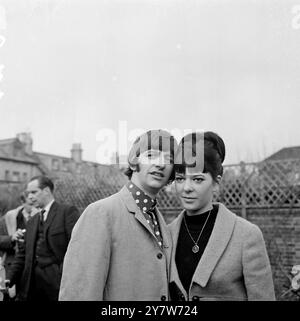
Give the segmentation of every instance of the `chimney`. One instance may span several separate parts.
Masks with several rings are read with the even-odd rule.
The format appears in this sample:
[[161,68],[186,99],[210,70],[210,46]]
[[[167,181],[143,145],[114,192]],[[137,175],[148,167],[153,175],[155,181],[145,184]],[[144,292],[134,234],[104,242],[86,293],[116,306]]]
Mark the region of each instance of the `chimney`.
[[79,143],[74,143],[72,146],[71,153],[71,157],[76,163],[80,163],[82,160],[82,151],[81,144]]
[[33,154],[32,147],[33,141],[30,133],[22,132],[24,133],[19,133],[18,132],[17,137],[21,142],[24,146],[25,147],[25,151],[28,155],[32,155]]

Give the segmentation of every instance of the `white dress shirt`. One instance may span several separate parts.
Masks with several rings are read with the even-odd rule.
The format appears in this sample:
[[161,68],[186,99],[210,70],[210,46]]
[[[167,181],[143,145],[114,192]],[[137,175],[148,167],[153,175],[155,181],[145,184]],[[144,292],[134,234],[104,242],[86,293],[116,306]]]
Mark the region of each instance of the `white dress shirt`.
[[43,210],[45,211],[43,215],[43,220],[46,221],[47,217],[51,207],[55,200],[54,199],[48,203],[42,210]]

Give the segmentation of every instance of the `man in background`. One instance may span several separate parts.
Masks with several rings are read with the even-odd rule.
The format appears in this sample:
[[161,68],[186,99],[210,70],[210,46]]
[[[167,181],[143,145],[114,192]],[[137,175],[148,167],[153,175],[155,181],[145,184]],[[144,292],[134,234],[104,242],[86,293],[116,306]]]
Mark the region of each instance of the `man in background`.
[[79,212],[76,207],[62,204],[55,201],[53,193],[54,191],[54,183],[46,176],[41,176],[32,177],[27,186],[27,191],[28,197],[32,203],[40,209],[39,214],[35,216],[28,222],[24,241],[24,246],[19,250],[10,270],[7,275],[7,283],[10,287],[20,280],[20,291],[18,297],[19,300],[39,301],[53,301],[58,300],[58,296],[62,270],[62,265],[67,248],[71,235],[73,227],[79,217]]
[[[24,240],[24,234],[26,230],[26,226],[29,219],[35,215],[39,211],[33,206],[33,202],[30,200],[24,191],[20,196],[20,198],[22,205],[15,209],[8,211],[4,216],[0,218],[0,257],[2,258],[2,262],[7,274],[10,269],[16,253],[18,252],[19,248],[23,244]],[[18,283],[13,287],[9,290],[9,296],[11,300],[15,300],[14,299],[18,290]]]

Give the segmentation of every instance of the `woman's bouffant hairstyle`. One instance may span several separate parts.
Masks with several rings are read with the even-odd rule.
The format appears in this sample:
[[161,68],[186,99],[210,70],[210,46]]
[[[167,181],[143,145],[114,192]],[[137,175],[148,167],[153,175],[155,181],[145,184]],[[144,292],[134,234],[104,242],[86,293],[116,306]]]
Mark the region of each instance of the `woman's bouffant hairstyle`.
[[[182,157],[185,146],[191,146],[192,151],[191,152],[192,156],[198,159],[196,151],[199,153],[199,151],[205,155],[199,155],[199,158],[204,156],[203,173],[210,173],[213,179],[217,181],[217,175],[223,175],[223,168],[222,164],[225,158],[225,145],[223,139],[217,134],[208,130],[207,132],[194,132],[187,135],[182,138],[179,144],[177,155],[180,155],[182,161],[175,160],[175,172],[184,173],[187,167],[194,167],[196,164],[191,164],[187,162],[187,160]],[[199,149],[199,144],[202,144],[203,147]]]

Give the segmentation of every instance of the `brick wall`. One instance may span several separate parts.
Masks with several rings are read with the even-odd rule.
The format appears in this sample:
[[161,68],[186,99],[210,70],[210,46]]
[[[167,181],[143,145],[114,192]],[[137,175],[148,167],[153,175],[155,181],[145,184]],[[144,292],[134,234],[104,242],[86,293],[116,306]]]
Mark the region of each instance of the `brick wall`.
[[[288,276],[293,265],[300,264],[300,208],[294,208],[290,209],[284,208],[255,208],[251,209],[247,209],[246,214],[249,221],[259,226],[263,233],[271,264],[277,300],[295,300],[297,297],[291,294],[281,297],[281,294],[288,288],[289,284]],[[181,209],[161,209],[168,224],[177,216]],[[241,215],[241,211],[233,210],[236,214]]]
[[247,219],[260,227],[263,233],[272,268],[277,300],[286,300],[293,299],[293,296],[287,296],[281,299],[280,295],[286,290],[289,285],[289,281],[287,276],[290,272],[293,265],[300,264],[300,208],[289,209],[285,208],[277,209],[251,209],[247,210]]

